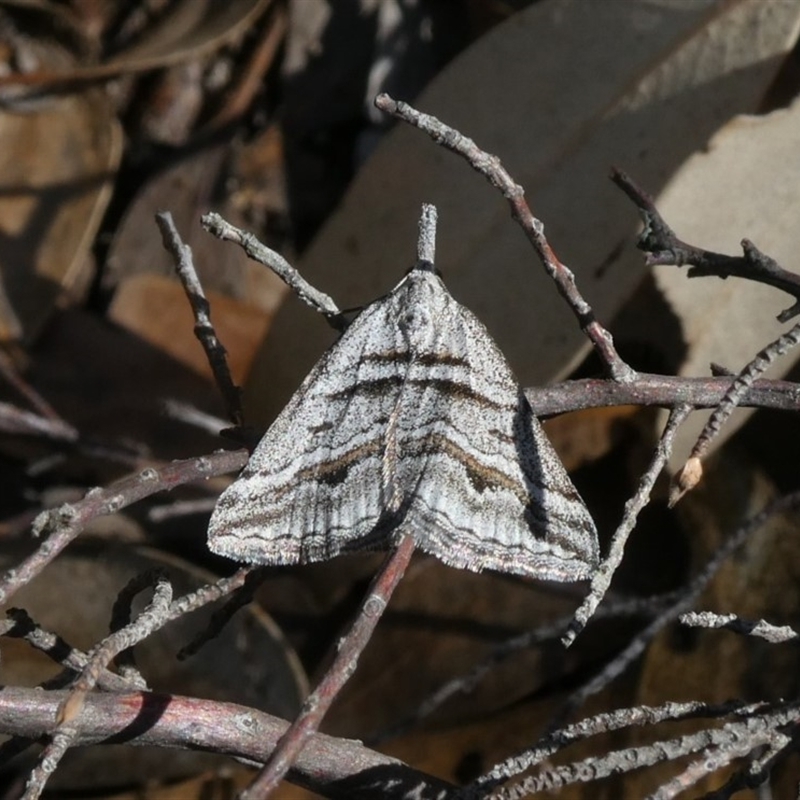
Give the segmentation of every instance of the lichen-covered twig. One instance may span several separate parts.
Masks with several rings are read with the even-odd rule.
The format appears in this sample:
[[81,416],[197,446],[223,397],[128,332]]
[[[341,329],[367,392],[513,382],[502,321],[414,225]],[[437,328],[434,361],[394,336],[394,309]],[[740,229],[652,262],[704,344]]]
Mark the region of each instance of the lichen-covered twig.
[[213,235],[224,241],[231,241],[241,246],[249,258],[269,268],[289,286],[300,299],[312,308],[322,314],[331,325],[338,330],[343,330],[347,324],[347,320],[331,297],[312,286],[283,257],[260,242],[254,235],[235,226],[225,220],[217,213],[211,212],[204,215],[201,220],[203,227]]
[[26,585],[72,541],[79,535],[89,521],[98,517],[115,513],[127,506],[157,492],[171,489],[190,482],[232,472],[241,468],[247,460],[247,453],[242,449],[174,462],[160,467],[150,467],[114,482],[107,487],[91,489],[83,499],[39,514],[33,524],[33,534],[38,537],[46,535],[46,539],[34,552],[20,563],[0,576],[0,604],[7,603],[17,590]]
[[800,343],[800,322],[777,339],[759,351],[752,361],[746,365],[733,381],[701,432],[684,467],[674,476],[668,504],[673,505],[688,491],[695,487],[702,477],[702,460],[711,444],[719,434],[723,426],[757,378],[770,367],[775,360]]

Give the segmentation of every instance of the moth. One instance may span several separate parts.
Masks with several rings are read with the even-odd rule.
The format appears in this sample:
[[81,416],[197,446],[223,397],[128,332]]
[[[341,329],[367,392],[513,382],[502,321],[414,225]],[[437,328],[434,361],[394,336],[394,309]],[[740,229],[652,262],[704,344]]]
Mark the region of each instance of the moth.
[[420,261],[390,293],[367,306],[319,361],[259,443],[239,478],[223,493],[211,517],[208,542],[211,551],[241,562],[275,565],[323,561],[348,551],[389,548],[402,531],[412,533],[417,547],[453,567],[506,572],[537,579],[575,581],[588,578],[598,563],[598,540],[593,520],[541,427],[505,359],[483,324],[453,298],[430,262]]

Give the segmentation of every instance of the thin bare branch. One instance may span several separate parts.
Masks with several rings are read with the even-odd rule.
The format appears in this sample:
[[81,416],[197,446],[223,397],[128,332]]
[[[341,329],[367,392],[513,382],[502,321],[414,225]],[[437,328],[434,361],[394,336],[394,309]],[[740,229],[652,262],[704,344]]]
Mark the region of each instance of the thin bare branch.
[[279,254],[264,245],[252,234],[229,223],[216,213],[211,212],[204,215],[201,220],[203,227],[213,235],[224,241],[231,241],[241,246],[249,258],[269,268],[289,286],[301,300],[324,316],[332,326],[338,330],[343,330],[347,325],[346,319],[332,298],[318,290],[309,283]]
[[308,740],[318,728],[330,706],[356,668],[358,659],[369,640],[395,589],[404,574],[415,548],[413,536],[404,534],[377,574],[359,613],[347,634],[337,645],[337,651],[333,662],[318,686],[306,700],[300,713],[282,737],[259,775],[250,787],[241,794],[241,800],[263,800],[274,790],[294,763]]
[[0,430],[6,433],[42,436],[58,441],[73,442],[77,441],[79,434],[75,428],[59,418],[54,418],[23,410],[12,404],[0,401]]
[[647,254],[646,261],[648,266],[663,264],[679,266],[689,265],[688,277],[715,276],[722,278],[735,276],[772,286],[795,297],[796,303],[777,316],[778,321],[785,322],[800,313],[800,275],[781,268],[775,261],[759,251],[751,241],[742,239],[743,256],[734,257],[709,251],[686,243],[679,239],[658,211],[651,197],[645,192],[623,171],[616,169],[611,174],[612,181],[636,204],[645,226],[636,246]]
[[172,596],[172,588],[168,581],[162,579],[157,583],[152,600],[136,620],[114,632],[93,649],[85,667],[57,711],[55,719],[57,727],[30,774],[21,800],[38,800],[47,782],[69,747],[74,746],[80,725],[80,717],[88,692],[94,687],[110,661],[119,653],[145,638],[157,628],[164,609],[168,606]]
[[[204,750],[260,763],[265,761],[288,726],[287,722],[256,709],[234,704],[179,696],[140,692],[121,694],[93,692],[87,696],[79,721],[80,727],[73,742],[76,746],[96,745],[110,742]],[[416,788],[420,800],[444,800],[454,794],[456,788],[446,782],[415,770],[398,760],[375,752],[350,739],[341,739],[316,733],[311,736],[289,775],[293,782],[329,797],[363,799],[377,797],[399,800]],[[49,732],[57,709],[69,694],[68,690],[44,692],[38,689],[0,687],[0,732],[37,740]]]
[[[693,409],[714,408],[720,404],[731,385],[731,377],[678,377],[637,372],[637,379],[630,383],[619,383],[613,380],[591,379],[572,380],[551,385],[525,389],[526,396],[536,416],[549,416],[589,408],[628,405],[674,408],[680,405],[690,405]],[[756,380],[744,393],[738,405],[792,411],[800,411],[800,385],[794,382],[779,380]]]
[[565,646],[570,646],[592,616],[608,590],[614,574],[622,559],[626,542],[634,527],[639,514],[649,501],[651,491],[670,454],[675,436],[680,425],[690,412],[689,406],[682,406],[673,410],[648,468],[642,477],[635,495],[625,505],[623,518],[613,536],[608,554],[592,577],[589,593],[575,613],[573,622],[562,639]]
[[[6,611],[8,619],[0,623],[0,636],[24,639],[37,649],[46,654],[56,662],[72,672],[80,672],[85,669],[89,659],[87,654],[73,647],[61,637],[42,628],[23,609],[11,608]],[[146,683],[135,680],[129,675],[124,677],[107,670],[102,670],[97,677],[98,686],[108,691],[131,691],[148,689]]]
[[612,336],[596,319],[591,307],[579,292],[572,272],[559,260],[545,236],[543,223],[535,217],[524,198],[524,190],[506,171],[498,158],[481,150],[474,141],[430,115],[421,113],[406,103],[394,101],[388,94],[379,94],[374,103],[381,110],[423,131],[437,144],[462,156],[498,190],[509,203],[513,217],[522,228],[549,275],[554,281],[559,292],[568,304],[584,332],[592,343],[611,377],[620,383],[631,382],[636,376],[635,371],[624,362],[615,349]]
[[732,702],[721,705],[711,705],[697,701],[682,703],[668,702],[658,706],[637,706],[601,713],[549,733],[535,747],[509,758],[497,765],[467,788],[475,795],[484,792],[543,763],[554,755],[572,744],[593,737],[633,727],[654,727],[668,721],[683,721],[693,719],[716,719],[727,717],[746,718],[754,714],[770,710],[767,703],[746,704],[742,702]]
[[33,525],[33,536],[48,536],[35,552],[0,577],[0,604],[7,603],[16,591],[27,584],[71,542],[79,535],[89,521],[98,517],[114,513],[135,502],[158,492],[171,489],[184,484],[241,469],[248,458],[245,450],[222,451],[206,456],[174,462],[159,468],[150,467],[112,483],[108,487],[91,489],[79,502],[66,504],[38,515]]
[[796,640],[800,638],[800,634],[788,625],[782,626],[775,626],[762,619],[754,621],[742,619],[737,614],[718,614],[714,612],[707,611],[703,612],[690,612],[680,615],[681,624],[691,627],[726,629],[743,635],[761,638],[771,643],[782,643]]
[[174,265],[192,309],[195,319],[194,333],[196,337],[204,349],[216,383],[225,402],[228,415],[235,425],[242,425],[244,420],[241,404],[241,391],[234,383],[228,366],[225,348],[219,340],[210,318],[210,308],[194,266],[191,248],[184,244],[169,212],[158,212],[156,216],[156,221],[162,236],[163,245],[173,258]]
[[674,505],[684,494],[696,485],[702,475],[701,461],[711,444],[720,432],[724,424],[742,400],[756,378],[764,372],[781,356],[800,343],[800,322],[777,339],[758,352],[754,359],[744,367],[734,380],[701,432],[692,450],[686,466],[676,477],[673,483],[670,499],[670,506]]

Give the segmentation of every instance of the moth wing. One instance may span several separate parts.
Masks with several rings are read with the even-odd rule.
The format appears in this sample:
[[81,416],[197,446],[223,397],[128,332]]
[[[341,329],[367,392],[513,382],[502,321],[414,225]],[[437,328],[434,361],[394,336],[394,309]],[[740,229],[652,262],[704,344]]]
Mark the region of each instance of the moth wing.
[[410,473],[406,481],[417,480],[405,523],[413,530],[420,547],[452,566],[474,570],[491,569],[541,579],[568,581],[587,579],[598,562],[598,540],[593,520],[541,427],[499,348],[479,320],[447,294],[452,307],[443,315],[451,322],[433,346],[434,352],[449,354],[437,371],[426,367],[427,383],[421,373],[419,383],[426,386],[417,399],[414,419],[405,414],[400,450]]
[[385,546],[387,535],[380,524],[386,506],[382,476],[385,425],[396,404],[402,377],[397,374],[405,366],[382,354],[403,346],[396,325],[390,317],[389,296],[369,305],[319,361],[258,444],[242,473],[222,494],[209,522],[208,545],[213,552],[244,562],[277,565],[326,560],[348,550]]

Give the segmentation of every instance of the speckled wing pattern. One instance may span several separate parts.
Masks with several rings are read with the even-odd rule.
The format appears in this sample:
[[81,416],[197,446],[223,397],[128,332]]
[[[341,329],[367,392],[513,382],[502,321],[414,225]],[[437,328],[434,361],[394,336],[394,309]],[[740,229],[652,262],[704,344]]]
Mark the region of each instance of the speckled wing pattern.
[[423,263],[411,270],[392,292],[368,306],[320,360],[260,442],[240,477],[222,494],[209,524],[209,547],[213,552],[244,562],[278,565],[326,560],[346,551],[389,547],[400,532],[411,531],[418,547],[452,566],[474,570],[491,569],[541,579],[572,581],[588,578],[598,561],[598,543],[593,521],[532,411],[501,352],[477,317],[454,300],[431,266]]

